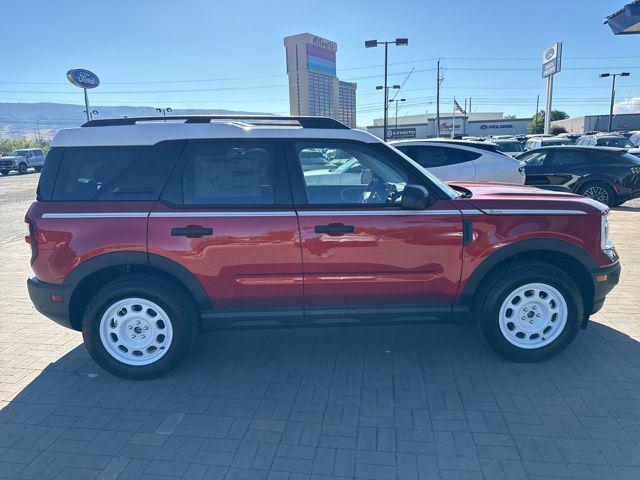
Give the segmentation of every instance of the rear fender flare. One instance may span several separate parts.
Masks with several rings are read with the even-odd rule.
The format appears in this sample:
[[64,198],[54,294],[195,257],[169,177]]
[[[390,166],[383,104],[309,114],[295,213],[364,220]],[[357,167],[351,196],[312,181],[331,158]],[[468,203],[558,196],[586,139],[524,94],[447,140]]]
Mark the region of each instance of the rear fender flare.
[[205,290],[195,276],[187,269],[174,261],[159,255],[142,252],[123,251],[103,254],[91,258],[82,263],[72,270],[64,281],[64,285],[76,286],[84,279],[97,271],[110,267],[133,265],[152,267],[176,278],[191,293],[199,311],[211,310],[211,302]]

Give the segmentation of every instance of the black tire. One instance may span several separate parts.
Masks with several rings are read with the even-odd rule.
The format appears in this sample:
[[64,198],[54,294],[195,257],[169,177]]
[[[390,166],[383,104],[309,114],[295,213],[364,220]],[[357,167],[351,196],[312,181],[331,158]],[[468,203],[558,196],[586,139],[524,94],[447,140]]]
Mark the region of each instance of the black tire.
[[34,167],[35,172],[41,172],[43,167],[39,166],[38,167]]
[[[536,362],[548,359],[556,355],[569,345],[576,335],[582,322],[584,309],[582,296],[578,287],[571,277],[562,270],[547,263],[536,261],[523,261],[502,267],[495,271],[485,283],[485,287],[476,296],[475,310],[479,317],[480,328],[490,347],[496,352],[507,359],[520,362]],[[565,325],[555,339],[546,345],[535,348],[524,348],[516,345],[508,340],[501,330],[499,321],[501,307],[509,295],[520,287],[531,283],[538,283],[553,287],[561,294],[567,304],[567,317]],[[516,323],[520,320],[514,318]],[[528,319],[522,322],[527,323]]]
[[615,206],[617,201],[615,193],[612,187],[606,182],[597,181],[595,182],[590,182],[580,188],[579,194],[588,198],[591,198],[605,204],[610,207]]
[[0,170],[0,175],[5,176],[9,174],[9,171],[7,170]]
[[[178,365],[189,349],[193,336],[197,330],[192,302],[177,286],[151,275],[132,275],[108,283],[97,292],[88,303],[84,313],[82,329],[84,343],[91,356],[103,369],[121,378],[139,380],[155,378],[166,374]],[[117,302],[129,298],[139,298],[153,302],[166,312],[172,332],[172,339],[167,348],[158,359],[148,365],[132,365],[119,360],[109,352],[101,340],[100,329],[101,320],[106,311]]]
[[27,173],[28,167],[26,163],[20,163],[18,166],[18,173],[21,175],[23,175]]

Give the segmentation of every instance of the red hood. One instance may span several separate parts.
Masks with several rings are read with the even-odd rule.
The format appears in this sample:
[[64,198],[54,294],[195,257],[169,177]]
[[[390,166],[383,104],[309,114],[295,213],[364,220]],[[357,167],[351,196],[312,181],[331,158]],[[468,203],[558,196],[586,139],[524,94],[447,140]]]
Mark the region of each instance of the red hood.
[[469,204],[475,208],[482,210],[493,209],[545,209],[568,210],[580,210],[590,213],[600,212],[607,207],[592,200],[567,192],[560,192],[541,189],[533,187],[510,184],[475,182],[450,182],[452,186],[458,186],[469,190],[472,194],[471,198],[466,199]]

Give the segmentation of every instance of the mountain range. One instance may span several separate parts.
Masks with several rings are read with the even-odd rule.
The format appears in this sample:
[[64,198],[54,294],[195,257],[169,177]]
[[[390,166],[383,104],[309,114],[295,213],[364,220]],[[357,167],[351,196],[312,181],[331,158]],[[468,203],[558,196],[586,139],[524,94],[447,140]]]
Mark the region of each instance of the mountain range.
[[[12,139],[17,138],[37,138],[50,139],[59,129],[73,127],[81,125],[86,121],[85,109],[83,105],[55,103],[0,103],[0,138]],[[93,118],[115,118],[143,116],[158,116],[158,112],[153,107],[131,106],[91,106],[90,109],[98,112]],[[259,114],[259,112],[250,112],[219,109],[195,109],[175,109],[169,114],[182,115],[213,115],[236,114]]]

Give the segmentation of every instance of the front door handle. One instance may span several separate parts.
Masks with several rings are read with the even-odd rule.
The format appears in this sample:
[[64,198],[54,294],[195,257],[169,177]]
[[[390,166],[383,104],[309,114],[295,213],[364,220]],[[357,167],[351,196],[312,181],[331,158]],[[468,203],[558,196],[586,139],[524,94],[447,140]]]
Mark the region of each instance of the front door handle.
[[197,225],[188,225],[184,227],[175,227],[171,229],[171,236],[183,236],[189,238],[199,238],[203,236],[211,236],[213,232],[212,228],[204,227]]
[[325,225],[317,225],[314,229],[315,233],[322,233],[327,234],[331,236],[339,236],[344,235],[348,233],[354,233],[355,227],[351,225],[347,225],[336,223]]

